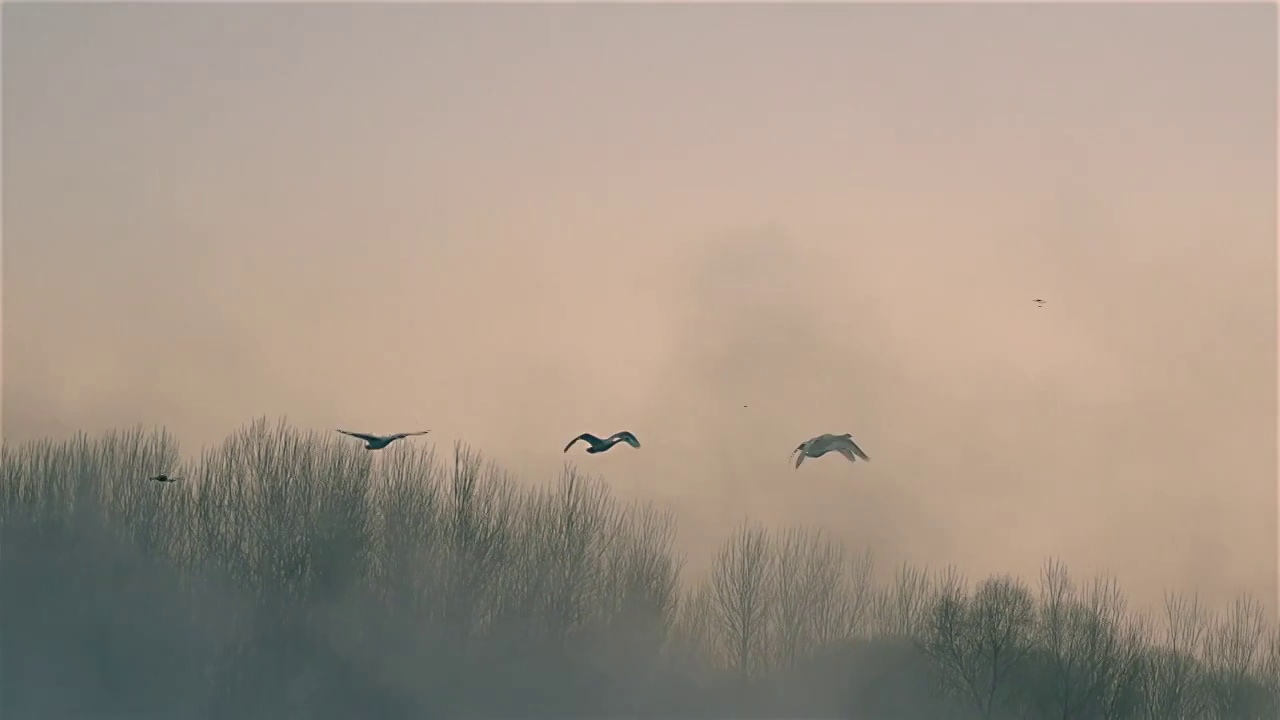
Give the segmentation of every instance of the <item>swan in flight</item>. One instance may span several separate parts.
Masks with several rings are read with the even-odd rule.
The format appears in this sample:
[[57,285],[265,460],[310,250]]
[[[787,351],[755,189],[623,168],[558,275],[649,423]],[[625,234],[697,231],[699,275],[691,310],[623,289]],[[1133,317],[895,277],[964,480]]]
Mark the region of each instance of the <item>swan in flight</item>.
[[824,434],[810,439],[800,444],[791,454],[799,453],[795,465],[797,469],[806,457],[818,458],[832,451],[838,452],[852,462],[856,462],[859,458],[869,462],[869,458],[865,453],[852,439],[851,434],[847,433],[840,435]]
[[565,447],[564,453],[577,442],[581,439],[589,444],[586,452],[590,454],[600,453],[608,450],[619,442],[624,442],[635,448],[641,447],[637,438],[630,431],[621,431],[606,439],[602,439],[589,433],[583,433],[569,442]]
[[160,474],[155,476],[149,477],[148,480],[164,483],[169,482],[175,482],[181,479],[177,477],[171,477],[166,474]]
[[352,432],[338,429],[337,432],[366,441],[365,449],[372,450],[379,450],[385,448],[393,442],[407,437],[428,434],[430,430],[415,432],[409,432],[383,436],[371,434]]

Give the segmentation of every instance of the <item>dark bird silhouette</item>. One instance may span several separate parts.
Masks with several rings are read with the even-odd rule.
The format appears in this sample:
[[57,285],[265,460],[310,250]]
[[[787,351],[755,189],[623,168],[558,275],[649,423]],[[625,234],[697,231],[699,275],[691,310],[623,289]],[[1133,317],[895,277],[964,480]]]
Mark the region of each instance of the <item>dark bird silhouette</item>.
[[1039,307],[1043,307],[1045,303],[1045,300],[1037,298],[1032,301]]
[[606,439],[602,439],[589,433],[583,433],[569,442],[564,449],[565,453],[580,439],[590,444],[586,451],[590,454],[600,453],[608,450],[619,442],[624,442],[635,448],[640,448],[641,446],[637,438],[629,431],[621,431]]
[[407,437],[428,434],[430,430],[415,432],[409,432],[383,436],[371,434],[352,432],[338,429],[337,432],[366,441],[365,449],[372,450],[379,450],[385,448],[393,442]]
[[169,482],[176,482],[182,478],[176,477],[171,477],[166,474],[160,474],[155,476],[149,477],[148,480],[164,483]]
[[847,433],[840,435],[824,434],[810,439],[800,444],[791,454],[799,453],[795,465],[796,469],[800,466],[806,457],[818,458],[832,451],[838,452],[852,462],[856,462],[859,458],[869,462],[869,458],[852,439],[851,434]]

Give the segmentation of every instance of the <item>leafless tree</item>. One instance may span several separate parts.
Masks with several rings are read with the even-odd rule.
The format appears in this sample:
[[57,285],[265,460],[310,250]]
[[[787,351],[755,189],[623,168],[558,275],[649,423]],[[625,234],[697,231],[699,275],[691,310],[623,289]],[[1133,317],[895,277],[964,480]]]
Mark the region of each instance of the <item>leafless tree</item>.
[[1260,672],[1261,683],[1267,693],[1268,707],[1271,717],[1280,717],[1280,626],[1273,626],[1266,639],[1264,658]]
[[1010,701],[1012,675],[1028,652],[1033,636],[1035,613],[1034,601],[1029,590],[1020,582],[1008,576],[996,576],[983,581],[969,597],[962,582],[948,580],[941,583],[932,608],[932,620],[924,643],[927,651],[937,664],[947,685],[971,701],[982,718],[988,720]]
[[377,549],[370,559],[371,585],[375,600],[385,612],[403,613],[424,620],[429,614],[436,588],[431,581],[438,579],[445,550],[443,481],[444,469],[438,461],[433,446],[425,450],[410,446],[389,449],[375,475],[370,498],[374,516],[370,527]]
[[1166,593],[1163,605],[1163,626],[1146,655],[1142,677],[1143,716],[1151,720],[1181,720],[1203,716],[1204,709],[1203,696],[1201,690],[1199,658],[1203,647],[1208,616],[1197,595],[1185,596]]
[[1146,667],[1145,663],[1150,651],[1150,627],[1145,616],[1139,615],[1125,615],[1123,609],[1116,633],[1116,641],[1111,650],[1110,673],[1101,684],[1099,716],[1104,720],[1117,720],[1136,716],[1142,706],[1142,680]]
[[772,559],[769,534],[763,527],[746,525],[735,532],[714,560],[711,573],[712,601],[718,632],[733,671],[744,681],[765,669],[769,616],[769,583]]
[[877,591],[874,580],[874,558],[869,548],[853,556],[849,563],[848,586],[848,599],[845,611],[846,626],[843,637],[847,639],[866,637],[872,632]]
[[872,606],[874,633],[881,637],[914,640],[923,636],[928,621],[928,614],[933,595],[933,587],[928,568],[916,567],[904,562],[896,571],[890,584],[876,591]]
[[[1280,629],[1268,627],[1260,605],[1244,598],[1213,623],[1195,598],[1168,597],[1158,626],[1128,612],[1116,582],[1102,577],[1077,588],[1059,562],[1045,568],[1038,605],[1019,581],[1004,575],[988,578],[970,591],[954,568],[936,574],[904,564],[882,588],[872,581],[871,554],[851,555],[824,534],[800,528],[776,534],[743,525],[722,548],[707,577],[682,584],[673,517],[648,504],[620,504],[602,480],[567,471],[558,484],[528,488],[465,446],[438,460],[428,443],[369,453],[331,437],[263,419],[185,464],[166,433],[133,430],[0,447],[0,617],[7,647],[0,675],[6,697],[32,696],[31,672],[56,660],[74,666],[57,674],[60,683],[98,672],[105,680],[72,688],[113,716],[129,716],[131,699],[173,685],[172,701],[183,707],[206,704],[210,716],[236,716],[249,705],[271,716],[350,717],[367,711],[382,717],[456,714],[460,709],[495,718],[525,712],[604,715],[741,712],[743,699],[767,698],[777,713],[850,713],[856,717],[945,717],[959,705],[928,691],[939,676],[968,701],[961,716],[1067,720],[1226,720],[1280,717]],[[141,478],[158,471],[181,475],[184,482],[159,486]],[[383,695],[406,699],[412,708],[369,709]],[[729,673],[745,683],[725,691]],[[178,667],[187,658],[198,658],[199,668]],[[32,623],[50,615],[68,623]]]
[[771,577],[771,630],[774,661],[778,667],[792,668],[800,657],[811,652],[820,645],[843,636],[848,624],[847,615],[850,596],[845,573],[845,558],[842,546],[817,531],[796,527],[784,531],[776,544]]
[[[608,614],[604,622],[603,633],[608,639],[611,654],[620,658],[614,665],[621,676],[615,684],[639,688],[638,692],[651,693],[661,684],[660,678],[665,670],[663,661],[673,640],[673,630],[680,601],[680,574],[685,562],[684,555],[674,549],[676,528],[674,514],[648,503],[631,503],[621,517],[622,541],[615,544],[607,560],[605,583],[607,602],[603,603]],[[633,696],[628,705],[634,708],[644,704],[643,699]]]
[[673,514],[646,503],[632,503],[617,516],[616,540],[609,545],[600,579],[602,583],[597,610],[601,627],[611,639],[616,652],[622,652],[628,659],[629,673],[652,673],[669,640],[679,599],[679,575],[684,558],[674,550],[675,523]]
[[1208,666],[1206,685],[1208,707],[1211,717],[1225,719],[1230,718],[1274,718],[1274,706],[1264,677],[1271,650],[1265,646],[1268,631],[1264,608],[1252,597],[1244,596],[1236,599],[1222,616],[1212,624],[1206,636],[1205,659]]
[[606,559],[620,541],[619,509],[601,480],[584,476],[570,463],[553,486],[534,489],[524,498],[517,538],[508,544],[512,554],[507,565],[494,568],[495,579],[502,577],[502,589],[494,588],[494,597],[502,603],[500,624],[508,634],[513,632],[561,651],[609,612],[605,592]]
[[699,580],[681,591],[672,629],[672,642],[668,644],[666,654],[677,668],[686,674],[695,672],[697,668],[719,667],[721,660],[719,656],[719,629],[716,623],[713,591],[709,580]]
[[1030,701],[1044,712],[1066,720],[1085,717],[1116,718],[1124,715],[1136,706],[1139,691],[1145,640],[1145,625],[1126,616],[1126,603],[1117,583],[1109,577],[1096,577],[1081,594],[1061,562],[1051,560],[1042,572],[1040,610],[1037,625],[1039,677],[1028,681],[1033,684]]

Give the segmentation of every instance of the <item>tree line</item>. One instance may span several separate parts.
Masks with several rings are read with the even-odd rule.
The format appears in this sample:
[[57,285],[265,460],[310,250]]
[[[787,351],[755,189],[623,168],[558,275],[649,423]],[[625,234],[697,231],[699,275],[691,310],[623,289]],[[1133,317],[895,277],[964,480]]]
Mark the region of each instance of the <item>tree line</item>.
[[[0,714],[15,718],[267,718],[800,717],[888,719],[1218,720],[1280,718],[1280,635],[1260,602],[1243,596],[1223,613],[1212,613],[1193,596],[1168,595],[1159,613],[1133,612],[1113,577],[1075,578],[1056,560],[1030,581],[1003,574],[971,582],[954,568],[899,567],[878,573],[870,553],[852,551],[820,530],[744,525],[727,538],[705,575],[686,578],[670,511],[613,497],[605,483],[567,466],[558,483],[524,484],[464,444],[441,456],[433,447],[403,447],[374,454],[322,435],[259,419],[184,467],[171,435],[138,430],[4,446],[0,454]],[[184,480],[164,485],[144,480],[159,470],[174,470]]]

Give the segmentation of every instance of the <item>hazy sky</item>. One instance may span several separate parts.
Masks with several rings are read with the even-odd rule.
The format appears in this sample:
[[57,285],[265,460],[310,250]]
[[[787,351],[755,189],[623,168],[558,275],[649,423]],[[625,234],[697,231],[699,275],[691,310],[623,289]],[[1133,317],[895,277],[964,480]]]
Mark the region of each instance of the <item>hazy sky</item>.
[[[1215,602],[1244,589],[1273,598],[1276,590],[1276,10],[1273,5],[321,6],[5,5],[3,9],[4,437],[8,441],[133,425],[168,425],[195,452],[257,416],[285,417],[302,427],[387,431],[432,428],[431,441],[467,440],[534,482],[557,473],[565,441],[582,431],[634,430],[645,447],[572,458],[629,497],[653,498],[677,508],[693,569],[742,520],[812,523],[876,550],[882,562],[955,563],[974,574],[1005,570],[1031,576],[1053,554],[1081,573],[1109,568],[1142,603],[1166,588],[1199,589]],[[853,466],[834,454],[793,470],[786,456],[805,437],[850,431],[873,460]]]

